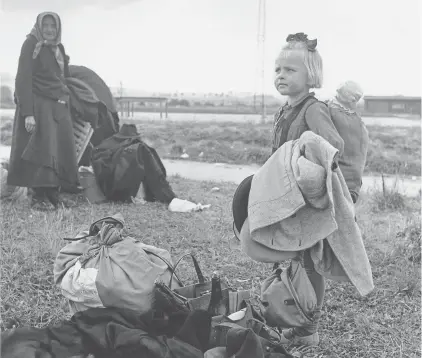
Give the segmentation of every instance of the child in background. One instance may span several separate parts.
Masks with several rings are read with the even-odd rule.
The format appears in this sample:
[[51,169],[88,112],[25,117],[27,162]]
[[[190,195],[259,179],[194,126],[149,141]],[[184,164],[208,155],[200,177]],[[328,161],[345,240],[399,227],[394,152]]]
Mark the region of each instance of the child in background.
[[356,111],[357,103],[363,97],[363,92],[360,86],[356,83],[352,81],[346,81],[339,86],[335,97],[327,102],[332,120],[336,128],[344,142],[344,152],[339,158],[339,166],[350,192],[353,202],[356,203],[358,199],[361,186],[363,173],[366,162],[369,140],[368,132],[360,116]]

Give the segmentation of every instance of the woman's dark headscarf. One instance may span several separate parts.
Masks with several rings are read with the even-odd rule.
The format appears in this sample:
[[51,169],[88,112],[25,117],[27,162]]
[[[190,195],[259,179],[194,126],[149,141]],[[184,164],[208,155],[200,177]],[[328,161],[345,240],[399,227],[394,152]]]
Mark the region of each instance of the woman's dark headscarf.
[[[38,15],[34,26],[28,36],[32,35],[37,39],[37,43],[34,50],[33,55],[33,59],[36,59],[43,45],[49,46],[52,50],[61,69],[64,70],[64,60],[63,55],[58,46],[61,42],[61,37],[62,31],[60,18],[58,14],[53,12],[43,12]],[[42,33],[42,28],[43,20],[46,16],[50,16],[56,21],[57,35],[54,40],[45,40]]]

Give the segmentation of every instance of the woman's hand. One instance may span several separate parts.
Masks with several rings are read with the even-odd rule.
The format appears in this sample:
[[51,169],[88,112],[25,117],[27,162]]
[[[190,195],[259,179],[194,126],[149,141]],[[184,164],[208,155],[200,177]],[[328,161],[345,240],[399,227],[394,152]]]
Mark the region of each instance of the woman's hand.
[[35,129],[35,125],[36,125],[35,121],[34,116],[27,116],[25,119],[25,127],[28,133],[32,133]]

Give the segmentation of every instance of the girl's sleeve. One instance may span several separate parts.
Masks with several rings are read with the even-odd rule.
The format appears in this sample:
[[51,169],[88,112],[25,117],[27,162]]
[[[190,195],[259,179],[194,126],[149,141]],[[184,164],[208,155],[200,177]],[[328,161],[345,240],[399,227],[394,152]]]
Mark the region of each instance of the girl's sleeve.
[[321,102],[317,102],[309,106],[305,114],[305,119],[308,126],[310,130],[319,135],[328,141],[332,145],[339,150],[339,156],[342,156],[344,149],[344,142],[334,125],[331,119],[328,106]]
[[32,57],[35,47],[35,43],[29,37],[24,43],[21,49],[18,65],[18,69],[15,82],[15,91],[21,116],[25,118],[25,117],[34,115],[33,104],[33,88],[32,83],[33,65],[33,61]]

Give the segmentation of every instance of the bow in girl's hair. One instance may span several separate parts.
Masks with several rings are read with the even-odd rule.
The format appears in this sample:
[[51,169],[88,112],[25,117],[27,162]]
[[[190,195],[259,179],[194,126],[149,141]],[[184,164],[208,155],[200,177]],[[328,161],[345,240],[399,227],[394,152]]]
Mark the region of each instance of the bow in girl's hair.
[[309,40],[307,35],[303,33],[297,33],[295,34],[291,34],[287,36],[286,42],[291,42],[293,41],[298,42],[302,42],[306,43],[307,47],[308,50],[313,52],[314,51],[316,50],[317,43],[317,39]]

